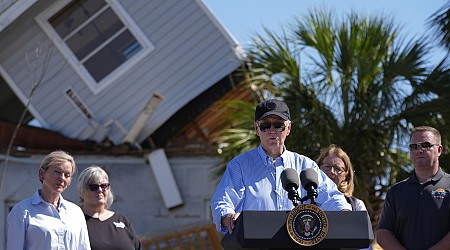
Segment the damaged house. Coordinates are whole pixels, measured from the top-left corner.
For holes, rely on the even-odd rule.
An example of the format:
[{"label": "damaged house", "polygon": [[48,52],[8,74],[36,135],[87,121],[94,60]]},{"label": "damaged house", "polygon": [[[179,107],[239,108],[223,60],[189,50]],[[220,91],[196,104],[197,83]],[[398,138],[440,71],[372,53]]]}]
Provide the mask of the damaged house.
[{"label": "damaged house", "polygon": [[[143,0],[129,1],[107,0],[60,0],[56,1],[10,0],[0,3],[0,200],[0,250],[5,248],[7,214],[15,203],[32,195],[41,185],[37,176],[39,166],[44,156],[54,150],[64,150],[74,155],[79,171],[93,164],[104,167],[109,173],[113,191],[116,197],[112,209],[127,216],[142,237],[178,232],[182,229],[211,223],[209,201],[218,183],[213,177],[213,170],[220,162],[214,141],[218,131],[225,126],[221,121],[222,110],[221,100],[230,99],[255,100],[239,71],[243,65],[244,53],[238,44],[201,0]],[[66,199],[78,202],[75,176],[71,185],[63,194]],[[12,150],[7,151],[13,137]]]}]

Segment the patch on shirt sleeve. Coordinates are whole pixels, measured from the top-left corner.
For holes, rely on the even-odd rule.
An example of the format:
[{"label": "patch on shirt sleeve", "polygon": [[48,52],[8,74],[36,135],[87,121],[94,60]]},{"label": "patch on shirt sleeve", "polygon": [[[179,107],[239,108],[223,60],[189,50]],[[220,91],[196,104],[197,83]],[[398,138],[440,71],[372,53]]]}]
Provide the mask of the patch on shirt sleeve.
[{"label": "patch on shirt sleeve", "polygon": [[432,191],[431,194],[433,198],[440,199],[444,199],[449,193],[450,192],[441,188],[439,188],[437,189]]},{"label": "patch on shirt sleeve", "polygon": [[116,227],[119,228],[125,228],[125,224],[122,222],[113,222]]}]

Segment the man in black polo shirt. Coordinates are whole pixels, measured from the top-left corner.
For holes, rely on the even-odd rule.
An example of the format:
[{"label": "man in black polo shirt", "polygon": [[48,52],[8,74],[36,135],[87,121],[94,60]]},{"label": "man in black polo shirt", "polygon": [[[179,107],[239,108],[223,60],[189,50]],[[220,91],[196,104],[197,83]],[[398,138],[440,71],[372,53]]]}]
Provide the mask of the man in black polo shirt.
[{"label": "man in black polo shirt", "polygon": [[439,158],[442,153],[441,136],[438,130],[428,126],[423,126],[414,128],[411,134],[409,147],[410,151],[410,159],[414,168],[414,172],[412,176],[407,179],[400,182],[391,187],[387,194],[382,212],[379,221],[377,231],[377,242],[385,249],[437,249],[450,249],[449,219],[450,207],[450,197],[449,193],[450,187],[450,175],[443,172],[439,165]]}]

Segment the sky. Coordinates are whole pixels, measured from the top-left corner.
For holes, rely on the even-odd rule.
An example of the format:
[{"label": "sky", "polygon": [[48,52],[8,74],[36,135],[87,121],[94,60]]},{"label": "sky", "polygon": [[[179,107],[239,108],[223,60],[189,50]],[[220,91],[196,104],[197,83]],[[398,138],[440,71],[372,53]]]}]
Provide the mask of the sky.
[{"label": "sky", "polygon": [[[428,18],[440,8],[447,0],[203,0],[220,22],[244,48],[251,42],[251,38],[256,34],[264,35],[263,26],[277,34],[281,34],[282,27],[294,22],[296,17],[302,17],[311,10],[318,8],[326,8],[335,12],[337,17],[343,17],[348,14],[353,10],[359,14],[372,16],[377,15],[381,15],[394,18],[394,23],[401,28],[401,34],[408,39],[412,39],[419,38],[425,35],[429,28],[426,23]],[[437,51],[431,56],[437,60],[444,56],[443,51]]]}]

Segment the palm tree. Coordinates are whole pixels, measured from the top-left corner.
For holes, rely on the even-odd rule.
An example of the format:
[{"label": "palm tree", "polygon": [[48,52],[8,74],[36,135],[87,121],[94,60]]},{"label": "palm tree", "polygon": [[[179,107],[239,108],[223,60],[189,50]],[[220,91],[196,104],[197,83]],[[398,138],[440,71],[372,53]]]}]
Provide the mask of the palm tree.
[{"label": "palm tree", "polygon": [[[340,21],[334,18],[333,13],[317,10],[291,24],[289,36],[284,30],[281,36],[267,30],[265,36],[258,35],[248,50],[249,75],[254,89],[263,94],[260,98],[277,97],[283,99],[290,106],[293,125],[292,131],[287,143],[287,148],[313,158],[317,156],[321,148],[333,143],[342,146],[352,159],[356,173],[356,196],[364,200],[375,227],[381,210],[385,193],[393,183],[407,176],[411,169],[406,145],[409,139],[408,133],[415,115],[423,111],[414,109],[413,105],[428,105],[432,100],[429,93],[420,92],[428,98],[424,98],[416,90],[449,68],[443,64],[430,71],[427,67],[425,56],[430,49],[423,40],[405,42],[399,35],[399,31],[395,26],[393,20],[382,16],[365,18],[352,13]],[[245,139],[247,147],[256,145],[258,141]],[[228,130],[223,133],[231,138],[235,131]],[[243,132],[244,128],[240,122],[239,133],[249,135]],[[232,153],[239,153],[235,143]],[[253,120],[252,116],[248,118],[249,125]],[[229,146],[233,140],[227,140]]]},{"label": "palm tree", "polygon": [[[450,122],[450,93],[450,74],[449,65],[450,61],[448,56],[450,51],[450,1],[446,1],[443,6],[430,16],[428,23],[431,29],[432,34],[431,38],[436,38],[439,43],[447,52],[443,59],[422,85],[418,86],[408,99],[409,112],[404,112],[405,117],[414,124],[420,124],[425,122],[439,129],[444,138],[442,143],[447,150],[450,146],[450,137],[449,139],[450,129],[448,125]],[[443,168],[450,172],[450,156],[447,152],[440,157],[440,163]],[[433,95],[433,99],[427,102],[420,101],[428,97]],[[419,104],[416,103],[419,99]],[[420,114],[420,116],[413,115]]]},{"label": "palm tree", "polygon": [[446,1],[442,7],[433,14],[431,16],[429,20],[429,24],[430,26],[434,31],[435,37],[440,41],[440,45],[441,45],[446,48],[450,51],[450,1]]}]

